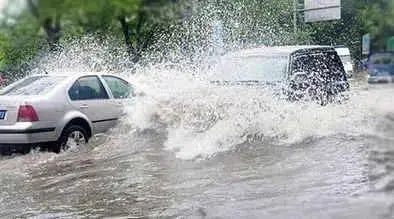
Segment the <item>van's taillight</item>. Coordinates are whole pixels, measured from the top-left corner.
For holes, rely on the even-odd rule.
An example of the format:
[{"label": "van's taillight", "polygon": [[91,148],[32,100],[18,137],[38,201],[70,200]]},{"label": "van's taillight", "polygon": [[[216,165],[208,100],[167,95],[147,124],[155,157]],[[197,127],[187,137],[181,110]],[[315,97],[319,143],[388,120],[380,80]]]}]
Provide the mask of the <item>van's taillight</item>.
[{"label": "van's taillight", "polygon": [[18,116],[18,122],[32,122],[39,121],[38,115],[33,107],[34,106],[28,105],[22,105],[19,107]]}]

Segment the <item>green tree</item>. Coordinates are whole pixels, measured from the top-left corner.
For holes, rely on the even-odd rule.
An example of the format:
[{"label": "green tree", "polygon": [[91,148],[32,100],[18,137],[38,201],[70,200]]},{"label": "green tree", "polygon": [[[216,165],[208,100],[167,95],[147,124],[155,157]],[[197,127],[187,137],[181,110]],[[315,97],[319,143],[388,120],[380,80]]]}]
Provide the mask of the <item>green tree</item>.
[{"label": "green tree", "polygon": [[39,33],[40,27],[36,25],[30,23],[31,17],[27,15],[23,15],[16,19],[10,25],[4,22],[1,24],[0,39],[0,71],[8,77],[17,77],[23,73],[20,70],[28,67],[28,63],[36,56],[39,50],[45,48],[45,40]]},{"label": "green tree", "polygon": [[390,36],[394,36],[394,1],[390,0],[377,0],[375,1],[371,1],[367,4],[365,6],[362,10],[363,24],[363,28],[365,33],[371,33],[373,41],[372,49],[377,50],[384,50],[386,45],[386,41]]},{"label": "green tree", "polygon": [[316,44],[329,45],[343,45],[351,49],[352,53],[355,58],[359,59],[361,54],[362,21],[363,21],[360,11],[363,4],[362,3],[363,0],[349,0],[345,1],[342,1],[341,18],[340,20],[327,21],[323,22],[311,23],[304,25],[311,38],[312,43]]},{"label": "green tree", "polygon": [[163,30],[174,17],[168,10],[173,8],[175,1],[161,0],[86,0],[82,1],[68,0],[27,0],[30,11],[34,16],[45,31],[47,35],[47,40],[51,49],[55,49],[59,43],[62,35],[81,35],[89,33],[109,34],[123,37],[127,49],[134,62],[138,62],[143,51],[153,42],[154,34]]}]

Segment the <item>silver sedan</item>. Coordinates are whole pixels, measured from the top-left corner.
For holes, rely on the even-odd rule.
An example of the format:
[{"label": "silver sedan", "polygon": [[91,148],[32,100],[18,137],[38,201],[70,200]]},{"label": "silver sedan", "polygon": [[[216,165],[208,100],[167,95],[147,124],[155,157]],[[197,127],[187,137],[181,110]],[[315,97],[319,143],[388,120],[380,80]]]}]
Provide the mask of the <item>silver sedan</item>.
[{"label": "silver sedan", "polygon": [[18,145],[27,146],[44,144],[49,145],[53,151],[59,152],[68,148],[73,144],[84,144],[88,142],[91,137],[99,133],[104,133],[116,124],[124,113],[123,106],[124,100],[133,95],[133,89],[130,83],[120,77],[108,74],[88,73],[74,75],[36,75],[27,77],[8,86],[0,91],[0,149],[14,150]]}]

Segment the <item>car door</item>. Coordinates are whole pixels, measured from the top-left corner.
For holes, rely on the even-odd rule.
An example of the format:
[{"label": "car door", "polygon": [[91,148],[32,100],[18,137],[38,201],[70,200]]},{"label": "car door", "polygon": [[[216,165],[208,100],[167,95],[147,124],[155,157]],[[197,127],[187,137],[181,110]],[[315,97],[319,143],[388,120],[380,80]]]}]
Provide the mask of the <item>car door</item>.
[{"label": "car door", "polygon": [[77,80],[75,82],[69,90],[69,96],[73,107],[86,115],[92,123],[93,129],[94,134],[101,133],[106,131],[115,125],[119,117],[117,111],[119,107],[114,99],[110,98],[108,93],[98,76],[92,75],[81,77]]},{"label": "car door", "polygon": [[[130,97],[134,95],[134,91],[133,88],[130,83],[118,77],[110,75],[103,75],[102,77],[104,81],[107,85],[115,101],[118,105],[122,105],[126,103],[126,100],[131,100]],[[119,107],[117,112],[119,116],[125,115],[124,114],[124,112],[123,107]]]}]

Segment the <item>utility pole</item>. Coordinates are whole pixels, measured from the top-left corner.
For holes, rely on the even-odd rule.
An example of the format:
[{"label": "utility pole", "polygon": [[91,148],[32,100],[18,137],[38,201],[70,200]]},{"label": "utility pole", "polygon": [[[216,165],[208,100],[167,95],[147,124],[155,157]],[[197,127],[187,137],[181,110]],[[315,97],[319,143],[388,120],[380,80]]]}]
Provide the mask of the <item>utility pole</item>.
[{"label": "utility pole", "polygon": [[297,12],[298,4],[298,0],[293,0],[293,23],[294,33],[295,37],[297,33]]}]

